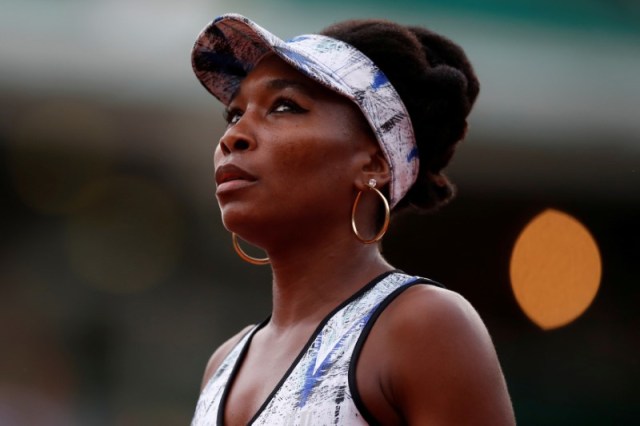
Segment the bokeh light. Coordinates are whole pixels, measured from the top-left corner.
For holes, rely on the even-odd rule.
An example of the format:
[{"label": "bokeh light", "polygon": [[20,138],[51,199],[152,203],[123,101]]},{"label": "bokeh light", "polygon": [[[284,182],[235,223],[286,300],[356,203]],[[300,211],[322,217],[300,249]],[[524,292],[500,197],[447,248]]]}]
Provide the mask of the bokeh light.
[{"label": "bokeh light", "polygon": [[129,293],[142,291],[159,282],[171,272],[182,251],[184,221],[181,210],[170,192],[150,180],[131,176],[112,176],[85,185],[79,196],[77,213],[71,216],[68,228],[68,253],[72,269],[89,284],[104,291],[118,293]]},{"label": "bokeh light", "polygon": [[510,268],[511,285],[517,301],[524,312],[532,321],[544,329],[552,329],[568,324],[583,314],[593,301],[599,288],[601,275],[601,259],[597,244],[585,226],[568,214],[552,209],[548,209],[533,218],[521,233],[517,240],[512,254]]}]

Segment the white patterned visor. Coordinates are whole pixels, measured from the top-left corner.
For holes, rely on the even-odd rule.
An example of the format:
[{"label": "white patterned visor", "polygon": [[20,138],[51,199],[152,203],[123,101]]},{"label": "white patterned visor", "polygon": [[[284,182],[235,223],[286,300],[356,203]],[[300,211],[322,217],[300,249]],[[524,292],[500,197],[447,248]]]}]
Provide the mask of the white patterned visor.
[{"label": "white patterned visor", "polygon": [[358,105],[374,132],[391,170],[389,193],[391,207],[395,206],[404,196],[417,178],[419,162],[415,137],[409,115],[400,97],[385,75],[369,58],[349,44],[323,35],[302,35],[285,42],[243,16],[236,14],[226,14],[216,19],[204,28],[197,39],[192,52],[192,63],[196,76],[210,93],[227,105],[243,80],[266,53],[273,52],[294,68],[313,80],[346,97]]}]

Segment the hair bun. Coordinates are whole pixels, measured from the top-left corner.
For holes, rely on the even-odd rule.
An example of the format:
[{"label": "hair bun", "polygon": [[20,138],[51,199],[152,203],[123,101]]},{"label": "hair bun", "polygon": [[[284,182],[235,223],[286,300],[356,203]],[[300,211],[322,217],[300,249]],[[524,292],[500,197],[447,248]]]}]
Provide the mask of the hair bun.
[{"label": "hair bun", "polygon": [[463,106],[466,112],[469,108],[469,102],[467,96],[467,80],[465,75],[457,69],[446,65],[441,65],[429,70],[429,72],[423,75],[422,82],[423,91],[429,91],[424,95],[437,99],[446,99],[450,101],[454,100]]}]

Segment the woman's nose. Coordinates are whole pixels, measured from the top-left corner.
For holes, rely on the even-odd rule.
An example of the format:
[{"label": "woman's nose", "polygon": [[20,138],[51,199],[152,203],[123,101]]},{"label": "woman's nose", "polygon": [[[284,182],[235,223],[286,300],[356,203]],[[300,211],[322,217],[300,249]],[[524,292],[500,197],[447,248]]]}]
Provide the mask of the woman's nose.
[{"label": "woman's nose", "polygon": [[222,153],[226,155],[236,152],[245,151],[255,148],[255,138],[241,124],[243,120],[241,119],[231,127],[228,128],[221,138],[219,144]]},{"label": "woman's nose", "polygon": [[248,150],[250,148],[250,144],[246,139],[236,138],[232,140],[223,137],[220,141],[220,147],[222,151],[225,155],[233,152],[242,151]]}]

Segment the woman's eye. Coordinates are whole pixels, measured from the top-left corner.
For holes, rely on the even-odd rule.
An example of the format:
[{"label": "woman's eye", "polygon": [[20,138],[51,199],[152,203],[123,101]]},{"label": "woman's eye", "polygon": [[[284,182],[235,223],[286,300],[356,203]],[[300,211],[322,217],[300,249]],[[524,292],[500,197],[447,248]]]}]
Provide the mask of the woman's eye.
[{"label": "woman's eye", "polygon": [[236,109],[231,109],[229,110],[225,110],[223,114],[224,118],[228,125],[232,125],[237,123],[242,116],[242,112]]},{"label": "woman's eye", "polygon": [[280,99],[275,102],[273,109],[272,107],[272,112],[282,113],[283,112],[292,112],[297,113],[306,112],[307,110],[301,107],[295,102],[289,99]]}]

